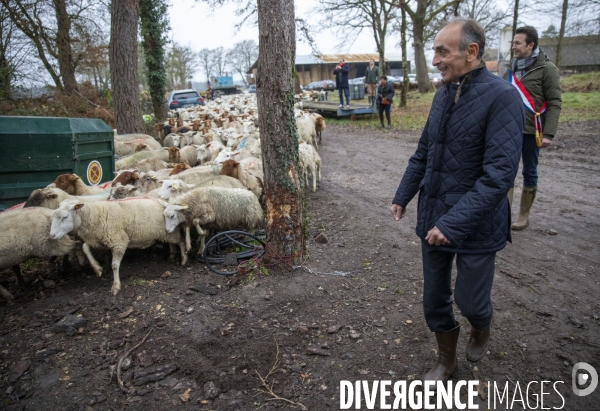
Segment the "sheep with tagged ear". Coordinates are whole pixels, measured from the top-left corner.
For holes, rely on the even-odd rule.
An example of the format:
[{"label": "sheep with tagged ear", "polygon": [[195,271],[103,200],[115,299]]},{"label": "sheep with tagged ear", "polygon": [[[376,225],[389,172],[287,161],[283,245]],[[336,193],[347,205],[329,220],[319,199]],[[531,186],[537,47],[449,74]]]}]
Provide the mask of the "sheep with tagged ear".
[{"label": "sheep with tagged ear", "polygon": [[202,165],[208,162],[213,162],[220,152],[225,148],[223,144],[218,142],[214,141],[213,142],[197,147],[197,156],[198,162]]},{"label": "sheep with tagged ear", "polygon": [[163,213],[167,232],[176,232],[179,225],[182,224],[185,230],[186,250],[191,249],[190,232],[191,226],[195,227],[200,237],[200,244],[199,255],[204,251],[205,240],[210,230],[222,231],[241,228],[247,231],[252,231],[263,224],[263,212],[256,196],[246,189],[237,189],[206,187],[198,187],[173,199],[168,203],[160,201],[165,208]]},{"label": "sheep with tagged ear", "polygon": [[112,251],[112,266],[114,278],[112,289],[113,296],[117,294],[121,287],[119,270],[121,261],[128,248],[148,248],[156,242],[162,242],[180,246],[182,265],[187,263],[184,240],[180,230],[166,231],[163,214],[163,207],[154,199],[146,199],[142,198],[92,203],[85,203],[74,200],[65,200],[58,209],[52,212],[52,224],[50,230],[50,239],[60,239],[71,231],[76,230],[79,238],[84,242],[83,249],[98,277],[102,275],[102,268],[91,253],[90,248],[106,248]]},{"label": "sheep with tagged ear", "polygon": [[140,193],[137,187],[131,184],[122,185],[121,183],[117,183],[116,185],[111,188],[110,195],[108,199],[109,201],[120,200],[126,198],[136,197],[140,196],[157,198],[158,194],[156,190],[154,190],[148,193]]},{"label": "sheep with tagged ear", "polygon": [[166,136],[163,143],[163,147],[179,147],[180,145],[182,135],[175,133],[171,133]]},{"label": "sheep with tagged ear", "polygon": [[98,194],[81,196],[74,196],[67,193],[59,188],[46,187],[46,188],[34,190],[22,208],[37,207],[41,207],[53,210],[58,208],[61,202],[67,199],[76,199],[82,201],[106,201],[110,195],[110,191],[108,190]]},{"label": "sheep with tagged ear", "polygon": [[[11,267],[15,273],[21,287],[25,284],[19,268],[20,263],[34,257],[44,258],[64,255],[77,252],[80,248],[81,244],[69,236],[56,239],[51,239],[49,233],[52,221],[52,211],[46,208],[33,207],[6,211],[0,213],[0,258],[0,270]],[[12,303],[13,297],[4,287],[0,286],[0,293],[6,300],[8,304]],[[85,262],[82,257],[81,264]]]},{"label": "sheep with tagged ear", "polygon": [[[161,184],[160,183],[163,177],[155,172],[149,172],[147,173],[141,173],[139,178],[135,185],[138,189],[140,193],[147,193],[153,190],[160,188]],[[164,178],[168,178],[167,174]]]}]

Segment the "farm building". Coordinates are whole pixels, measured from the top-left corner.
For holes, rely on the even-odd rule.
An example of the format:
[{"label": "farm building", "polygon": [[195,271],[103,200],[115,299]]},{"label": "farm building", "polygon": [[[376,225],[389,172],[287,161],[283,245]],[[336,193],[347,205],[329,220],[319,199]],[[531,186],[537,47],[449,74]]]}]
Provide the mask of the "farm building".
[{"label": "farm building", "polygon": [[[377,65],[379,58],[378,54],[375,53],[371,54],[328,54],[317,57],[310,55],[296,55],[295,67],[300,77],[300,83],[304,86],[314,81],[331,80],[335,80],[333,72],[340,58],[344,58],[351,67],[349,78],[363,77],[370,60],[374,59]],[[386,67],[385,71],[387,75],[398,76],[402,76],[402,62],[400,54],[388,54],[385,59]],[[247,74],[250,83],[254,83],[257,75],[257,60],[250,69]],[[408,71],[410,72],[410,62],[409,60]]]}]

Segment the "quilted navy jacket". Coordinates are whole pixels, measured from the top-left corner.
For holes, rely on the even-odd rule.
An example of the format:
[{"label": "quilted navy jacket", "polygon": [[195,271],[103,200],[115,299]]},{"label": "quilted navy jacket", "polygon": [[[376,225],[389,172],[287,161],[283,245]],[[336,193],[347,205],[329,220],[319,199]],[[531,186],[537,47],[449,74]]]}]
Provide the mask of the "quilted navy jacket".
[{"label": "quilted navy jacket", "polygon": [[507,82],[492,74],[484,67],[480,67],[461,77],[461,86],[454,84],[439,88],[434,98],[429,116],[415,153],[411,158],[392,203],[405,207],[419,191],[416,234],[424,240],[428,232],[436,225],[452,244],[436,247],[444,251],[468,253],[487,253],[501,250],[510,239],[510,211],[506,193],[513,185],[518,169],[522,145],[522,136],[525,120],[523,104],[516,90]]}]

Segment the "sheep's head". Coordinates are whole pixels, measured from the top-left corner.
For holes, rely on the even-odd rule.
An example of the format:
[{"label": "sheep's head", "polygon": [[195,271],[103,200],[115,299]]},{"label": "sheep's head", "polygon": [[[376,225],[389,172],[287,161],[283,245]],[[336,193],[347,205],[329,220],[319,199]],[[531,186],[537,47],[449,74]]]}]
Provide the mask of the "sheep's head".
[{"label": "sheep's head", "polygon": [[170,204],[159,199],[160,204],[162,204],[165,208],[163,214],[165,218],[165,226],[167,232],[172,233],[177,227],[181,223],[185,222],[185,215],[181,212],[189,207],[185,205]]},{"label": "sheep's head", "polygon": [[117,200],[130,197],[134,195],[135,191],[137,191],[137,187],[129,184],[125,185],[121,185],[121,183],[117,183],[116,185],[112,187],[110,195],[108,200]]},{"label": "sheep's head", "polygon": [[143,151],[143,150],[147,149],[148,146],[145,144],[138,144],[135,148],[135,152]]},{"label": "sheep's head", "polygon": [[74,229],[78,228],[81,224],[81,219],[75,212],[83,207],[85,204],[77,200],[69,199],[62,201],[58,208],[52,212],[52,223],[50,231],[50,239],[59,239]]},{"label": "sheep's head", "polygon": [[180,156],[179,149],[176,147],[170,147],[168,148],[169,158],[170,162],[177,163],[181,162],[180,161]]},{"label": "sheep's head", "polygon": [[54,182],[56,188],[60,188],[68,194],[75,195],[77,181],[80,180],[80,177],[74,174],[62,174],[57,177]]},{"label": "sheep's head", "polygon": [[172,170],[169,175],[175,175],[180,173],[183,171],[191,168],[188,164],[184,163],[178,163],[174,165]]},{"label": "sheep's head", "polygon": [[129,170],[123,171],[117,175],[117,176],[113,181],[111,185],[114,187],[118,184],[126,185],[129,184],[135,184],[135,183],[140,177],[139,173],[137,169],[133,169],[135,170]]},{"label": "sheep's head", "polygon": [[238,161],[231,159],[227,159],[229,160],[226,160],[222,163],[222,167],[220,171],[220,175],[224,175],[229,176],[234,178],[238,178],[239,173],[238,172],[239,162],[236,162]]},{"label": "sheep's head", "polygon": [[42,189],[37,189],[32,192],[30,196],[24,204],[23,208],[44,206],[45,202],[48,200],[52,200],[58,198],[58,195],[55,189],[47,187]]}]

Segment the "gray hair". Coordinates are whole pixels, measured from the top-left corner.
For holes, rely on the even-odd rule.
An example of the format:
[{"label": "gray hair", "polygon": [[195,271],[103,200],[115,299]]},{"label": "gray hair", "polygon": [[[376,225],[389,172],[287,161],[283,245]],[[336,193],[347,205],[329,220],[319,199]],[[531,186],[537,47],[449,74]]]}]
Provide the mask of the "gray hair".
[{"label": "gray hair", "polygon": [[447,22],[446,26],[453,24],[461,24],[461,40],[459,46],[460,51],[465,51],[470,44],[475,43],[480,47],[477,55],[477,59],[481,59],[485,50],[485,33],[483,28],[476,20],[463,17],[456,17]]}]

